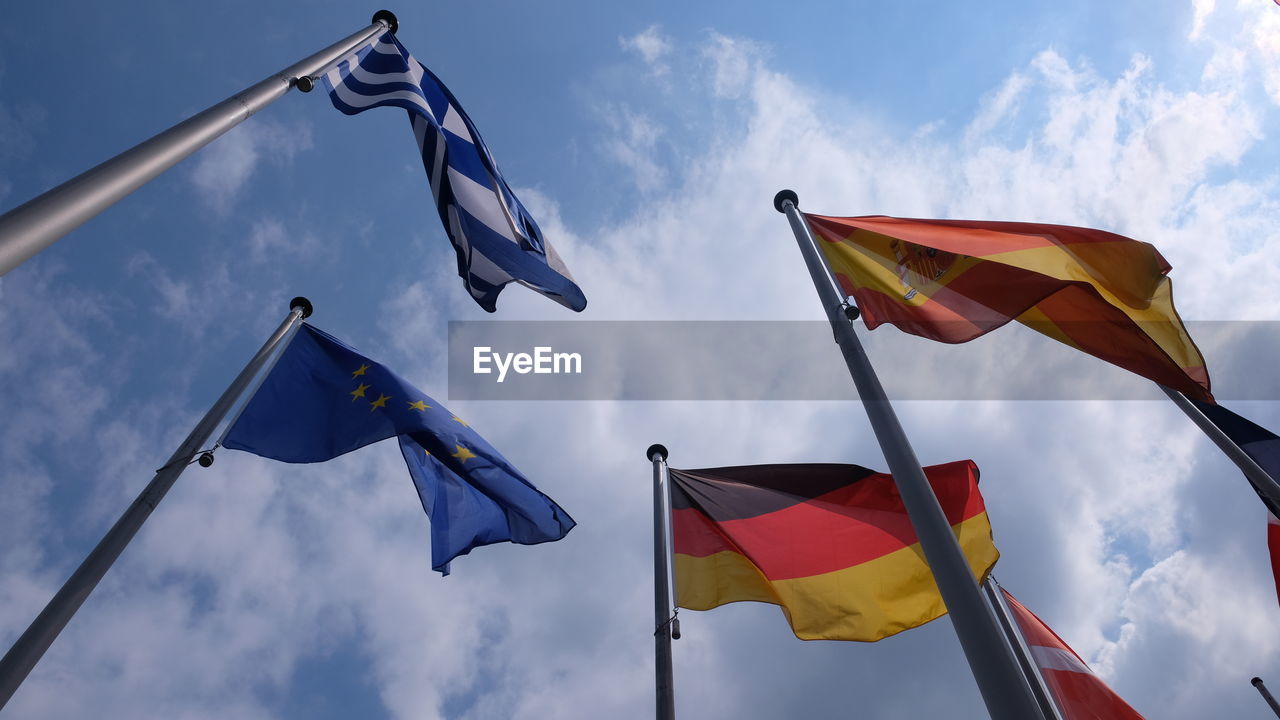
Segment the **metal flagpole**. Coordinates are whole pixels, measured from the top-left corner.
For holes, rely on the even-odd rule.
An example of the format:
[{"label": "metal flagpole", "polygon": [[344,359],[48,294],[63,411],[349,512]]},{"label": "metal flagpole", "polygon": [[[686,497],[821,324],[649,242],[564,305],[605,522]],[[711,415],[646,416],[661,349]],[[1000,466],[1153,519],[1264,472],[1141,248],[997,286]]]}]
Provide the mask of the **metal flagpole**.
[{"label": "metal flagpole", "polygon": [[992,574],[982,583],[982,587],[992,608],[1021,667],[1029,687],[1039,706],[1043,720],[1064,720],[1047,686],[1022,632],[1005,600],[1001,586]]},{"label": "metal flagpole", "polygon": [[1280,508],[1280,485],[1250,457],[1220,428],[1181,393],[1160,384],[1160,387],[1171,400],[1235,463],[1258,492],[1266,498],[1275,507]]},{"label": "metal flagpole", "polygon": [[35,665],[89,595],[187,466],[198,456],[202,467],[212,463],[212,455],[200,449],[273,352],[312,311],[311,303],[305,298],[299,297],[290,302],[290,313],[224,392],[146,487],[87,557],[0,661],[0,710],[4,707]]},{"label": "metal flagpole", "polygon": [[27,202],[0,216],[0,276],[5,274],[178,162],[214,140],[284,94],[296,84],[310,90],[310,77],[324,70],[386,29],[397,30],[397,20],[391,12],[382,9],[375,14],[369,26],[316,53]]},{"label": "metal flagpole", "polygon": [[1037,705],[986,601],[939,503],[851,324],[857,316],[857,308],[848,304],[838,290],[798,210],[798,196],[791,190],[780,191],[774,198],[775,208],[787,217],[873,429],[952,620],[953,625],[992,720],[1024,720],[1038,716]]},{"label": "metal flagpole", "polygon": [[669,589],[669,556],[667,521],[669,498],[668,485],[669,481],[666,461],[668,450],[658,443],[647,448],[646,455],[653,465],[655,630],[656,720],[673,720],[675,716],[674,707],[673,674],[671,645],[673,617]]},{"label": "metal flagpole", "polygon": [[1268,690],[1260,677],[1253,677],[1251,683],[1259,692],[1277,717],[1280,718],[1280,706]]}]

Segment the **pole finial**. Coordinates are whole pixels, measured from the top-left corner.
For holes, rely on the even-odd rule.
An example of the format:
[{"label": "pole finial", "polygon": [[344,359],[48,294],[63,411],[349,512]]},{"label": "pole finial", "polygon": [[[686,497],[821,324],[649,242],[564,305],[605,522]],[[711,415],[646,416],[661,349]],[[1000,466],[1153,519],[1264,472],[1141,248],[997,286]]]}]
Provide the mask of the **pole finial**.
[{"label": "pole finial", "polygon": [[1263,683],[1262,679],[1259,677],[1253,677],[1251,680],[1251,684],[1256,687],[1257,687]]},{"label": "pole finial", "polygon": [[652,444],[646,451],[646,457],[651,461],[665,460],[668,456],[668,451],[666,447],[660,444]]},{"label": "pole finial", "polygon": [[371,19],[373,23],[384,22],[393,34],[397,32],[398,28],[398,20],[393,12],[383,9],[376,12]]},{"label": "pole finial", "polygon": [[298,309],[300,308],[302,312],[301,319],[306,319],[312,315],[313,311],[313,305],[307,298],[299,296],[290,301],[290,310]]},{"label": "pole finial", "polygon": [[783,189],[776,194],[773,202],[776,210],[780,213],[785,214],[784,204],[788,199],[798,210],[798,196],[793,190],[787,189]]}]

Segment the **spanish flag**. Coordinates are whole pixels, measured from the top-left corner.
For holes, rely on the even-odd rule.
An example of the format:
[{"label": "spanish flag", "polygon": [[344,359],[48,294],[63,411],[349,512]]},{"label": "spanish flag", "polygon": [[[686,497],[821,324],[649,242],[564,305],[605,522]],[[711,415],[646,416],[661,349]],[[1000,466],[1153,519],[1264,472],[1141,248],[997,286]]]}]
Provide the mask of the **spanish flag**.
[{"label": "spanish flag", "polygon": [[807,221],[845,292],[855,297],[869,330],[887,322],[906,332],[948,343],[967,342],[1014,319],[1057,340],[1199,400],[1213,402],[1205,362],[1174,309],[1169,271],[1171,267],[1152,245],[1104,231],[1078,227],[1030,223],[909,219],[875,216],[842,218],[805,214]]},{"label": "spanish flag", "polygon": [[[945,614],[946,609],[891,475],[853,465],[831,464],[789,464],[686,470],[670,469],[676,604],[689,610],[707,610],[730,602],[755,601],[779,605],[799,639],[874,641],[920,625]],[[984,579],[998,558],[984,504],[977,488],[978,468],[971,460],[923,468],[977,579]]]}]

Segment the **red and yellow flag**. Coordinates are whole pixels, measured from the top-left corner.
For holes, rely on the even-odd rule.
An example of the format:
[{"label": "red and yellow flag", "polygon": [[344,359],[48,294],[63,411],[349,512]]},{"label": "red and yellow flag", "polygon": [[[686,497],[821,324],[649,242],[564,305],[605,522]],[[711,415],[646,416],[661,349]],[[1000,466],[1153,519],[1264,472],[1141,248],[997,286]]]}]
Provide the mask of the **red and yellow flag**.
[{"label": "red and yellow flag", "polygon": [[[696,470],[670,470],[676,599],[678,607],[702,611],[732,602],[755,601],[780,605],[797,638],[874,641],[923,624],[947,612],[891,475],[852,465],[828,464],[797,464],[730,467]],[[977,489],[977,466],[970,460],[923,468],[978,580],[984,578],[998,558],[982,498]]]},{"label": "red and yellow flag", "polygon": [[842,218],[805,214],[820,247],[845,291],[856,299],[869,330],[888,322],[909,333],[948,343],[966,342],[1014,319],[1064,343],[1198,399],[1213,402],[1205,362],[1174,309],[1168,263],[1152,245],[1104,231],[1078,227],[1031,223],[909,219],[875,216]]},{"label": "red and yellow flag", "polygon": [[1065,720],[1143,720],[1142,716],[1092,672],[1078,655],[1048,626],[1006,591],[1001,589],[1028,647],[1031,657]]}]

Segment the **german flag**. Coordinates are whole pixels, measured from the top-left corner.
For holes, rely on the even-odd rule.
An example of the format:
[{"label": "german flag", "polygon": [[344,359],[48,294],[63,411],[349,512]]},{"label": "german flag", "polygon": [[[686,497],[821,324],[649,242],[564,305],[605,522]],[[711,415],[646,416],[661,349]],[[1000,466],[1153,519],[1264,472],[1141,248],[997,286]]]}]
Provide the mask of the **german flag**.
[{"label": "german flag", "polygon": [[1078,227],[1030,223],[909,219],[875,216],[841,218],[806,214],[806,219],[844,290],[856,299],[869,330],[887,322],[906,332],[948,343],[966,342],[1014,319],[1061,342],[1202,401],[1213,402],[1205,362],[1173,306],[1169,264],[1152,245],[1104,231]]},{"label": "german flag", "polygon": [[[891,475],[853,465],[833,464],[787,464],[670,471],[676,599],[678,607],[704,611],[730,602],[755,601],[780,605],[797,637],[804,639],[874,641],[926,623],[947,612]],[[977,488],[978,466],[968,460],[923,468],[977,578],[984,579],[998,558],[984,504]]]}]

